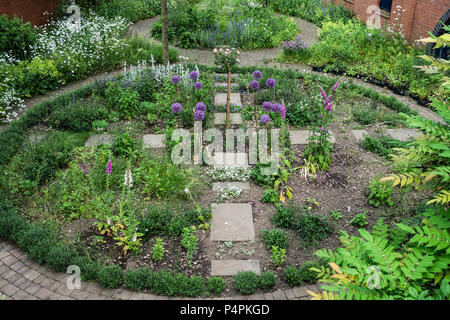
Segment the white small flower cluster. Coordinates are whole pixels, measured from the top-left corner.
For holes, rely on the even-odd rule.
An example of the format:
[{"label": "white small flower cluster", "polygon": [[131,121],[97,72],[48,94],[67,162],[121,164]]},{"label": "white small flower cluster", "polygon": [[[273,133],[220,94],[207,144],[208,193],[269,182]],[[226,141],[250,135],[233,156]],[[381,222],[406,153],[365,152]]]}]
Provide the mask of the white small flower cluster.
[{"label": "white small flower cluster", "polygon": [[242,189],[235,186],[230,186],[217,190],[219,191],[219,195],[218,193],[217,197],[219,201],[230,199],[234,199],[239,198],[242,194],[243,190]]},{"label": "white small flower cluster", "polygon": [[23,109],[26,107],[23,99],[21,99],[19,95],[13,87],[11,87],[4,83],[0,83],[0,121],[8,122],[8,123],[17,118],[18,115],[16,111],[12,110]]},{"label": "white small flower cluster", "polygon": [[249,168],[245,168],[241,166],[224,166],[220,167],[217,167],[207,172],[208,175],[217,181],[238,181],[245,182],[250,179],[251,169]]}]

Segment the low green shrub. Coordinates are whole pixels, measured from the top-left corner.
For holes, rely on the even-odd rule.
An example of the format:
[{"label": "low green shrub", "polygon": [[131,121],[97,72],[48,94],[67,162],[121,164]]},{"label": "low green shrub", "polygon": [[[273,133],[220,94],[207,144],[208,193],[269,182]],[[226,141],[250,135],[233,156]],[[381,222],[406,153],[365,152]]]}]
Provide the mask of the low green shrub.
[{"label": "low green shrub", "polygon": [[393,206],[394,204],[391,198],[393,191],[393,187],[392,182],[381,182],[377,179],[370,183],[369,187],[369,194],[368,196],[370,204],[375,207],[379,207],[380,205],[384,205]]},{"label": "low green shrub", "polygon": [[312,284],[316,283],[318,274],[316,271],[311,270],[311,268],[320,268],[320,263],[316,262],[305,262],[302,266],[298,268],[294,266],[289,266],[285,268],[283,272],[283,276],[290,286],[298,286],[308,284]]},{"label": "low green shrub", "polygon": [[147,268],[139,268],[133,271],[127,270],[124,274],[124,286],[131,290],[138,291],[153,287],[152,286],[152,280],[154,276],[153,271]]},{"label": "low green shrub", "polygon": [[80,270],[81,279],[85,281],[96,280],[98,276],[98,273],[101,267],[99,262],[95,261],[92,261],[89,257],[85,256],[77,256],[73,259],[72,264],[77,266],[81,269]]},{"label": "low green shrub", "polygon": [[309,247],[317,245],[331,233],[332,233],[333,229],[329,222],[323,217],[316,214],[311,213],[301,213],[294,218],[293,227],[302,239],[304,247]]},{"label": "low green shrub", "polygon": [[364,212],[356,215],[348,222],[356,227],[360,227],[361,228],[367,225],[368,225],[366,214],[366,212]]},{"label": "low green shrub", "polygon": [[112,265],[110,266],[106,266],[101,268],[98,272],[98,280],[100,284],[104,287],[109,288],[119,288],[123,282],[124,275],[122,269],[117,265]]},{"label": "low green shrub", "polygon": [[226,282],[224,278],[220,277],[212,277],[208,279],[207,284],[207,292],[211,293],[215,295],[219,295],[220,294],[225,290],[226,286]]},{"label": "low green shrub", "polygon": [[112,151],[117,155],[122,156],[126,158],[133,158],[136,156],[138,148],[138,144],[135,138],[130,135],[131,134],[124,132],[126,133],[122,133],[115,136],[114,141],[112,145]]},{"label": "low green shrub", "polygon": [[47,263],[50,268],[51,269],[56,272],[67,272],[67,267],[71,265],[75,256],[74,252],[66,246],[61,244],[59,244],[49,249],[47,259]]},{"label": "low green shrub", "polygon": [[289,245],[288,239],[286,234],[284,230],[280,229],[274,229],[270,230],[261,230],[260,234],[263,242],[266,248],[269,250],[274,246],[276,246],[280,248],[284,248],[286,249]]},{"label": "low green shrub", "polygon": [[267,291],[271,289],[275,286],[276,282],[276,278],[275,274],[271,271],[266,271],[268,272],[263,272],[259,277],[259,287],[262,289]]},{"label": "low green shrub", "polygon": [[259,283],[258,275],[251,271],[241,271],[236,274],[233,278],[234,284],[235,289],[241,293],[245,295],[249,295],[255,292],[258,289]]},{"label": "low green shrub", "polygon": [[381,137],[375,138],[369,136],[365,136],[364,139],[360,142],[360,146],[364,149],[371,152],[375,153],[381,156],[386,159],[390,159],[390,154],[395,154],[394,148],[403,148],[407,146],[409,142],[403,142],[392,138],[388,136],[382,135]]},{"label": "low green shrub", "polygon": [[294,224],[294,219],[295,213],[293,209],[293,208],[286,206],[280,206],[277,211],[276,214],[271,217],[271,220],[274,225],[279,228],[292,228]]}]

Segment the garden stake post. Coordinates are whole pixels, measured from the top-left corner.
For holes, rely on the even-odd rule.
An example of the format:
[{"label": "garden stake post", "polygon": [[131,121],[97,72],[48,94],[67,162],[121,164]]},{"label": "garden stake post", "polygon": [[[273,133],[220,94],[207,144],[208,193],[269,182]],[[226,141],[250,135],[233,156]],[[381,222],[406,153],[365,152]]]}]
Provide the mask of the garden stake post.
[{"label": "garden stake post", "polygon": [[228,70],[228,76],[227,93],[227,114],[226,118],[227,124],[227,129],[229,128],[230,106],[230,92],[231,76],[231,72],[232,71]]}]

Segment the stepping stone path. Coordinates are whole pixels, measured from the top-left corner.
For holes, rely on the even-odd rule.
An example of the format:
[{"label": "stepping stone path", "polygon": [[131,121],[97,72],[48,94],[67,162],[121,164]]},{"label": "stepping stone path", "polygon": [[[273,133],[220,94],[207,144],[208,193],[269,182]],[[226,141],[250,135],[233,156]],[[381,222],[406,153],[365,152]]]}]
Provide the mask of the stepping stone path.
[{"label": "stepping stone path", "polygon": [[252,271],[259,275],[260,273],[260,265],[259,260],[213,260],[211,268],[211,276],[232,276],[241,271]]},{"label": "stepping stone path", "polygon": [[364,135],[368,135],[367,131],[365,130],[351,130],[352,133],[355,138],[357,142],[364,140]]},{"label": "stepping stone path", "polygon": [[213,203],[212,206],[211,241],[255,241],[255,236],[252,214],[252,207],[250,203]]},{"label": "stepping stone path", "polygon": [[[226,113],[222,112],[217,112],[216,114],[215,112],[214,124],[217,125],[226,125]],[[230,124],[233,125],[239,125],[243,122],[241,113],[230,113]]]},{"label": "stepping stone path", "polygon": [[402,128],[398,129],[388,129],[386,130],[388,135],[395,139],[402,141],[408,141],[417,137],[420,133],[418,130],[414,129],[405,128]]},{"label": "stepping stone path", "polygon": [[244,168],[248,167],[248,154],[246,153],[232,153],[228,152],[222,153],[217,152],[214,156],[214,167],[229,166],[235,166],[244,167]]},{"label": "stepping stone path", "polygon": [[[212,204],[211,241],[255,241],[255,233],[253,221],[253,212],[251,203],[218,203]],[[232,276],[241,271],[252,271],[260,275],[260,264],[258,260],[212,260],[211,271],[211,276]],[[227,153],[216,153],[214,159],[214,166],[218,167],[226,165],[230,165],[248,167],[248,153]],[[234,186],[244,190],[250,190],[250,183],[236,182],[217,182],[213,184],[213,191],[219,191],[227,187]],[[216,106],[221,106],[226,105],[227,93],[217,93],[214,100]],[[230,97],[230,105],[242,106],[240,93],[232,93]],[[222,125],[226,124],[226,113],[215,113],[215,125]],[[235,125],[242,123],[242,117],[241,113],[231,113],[230,122]],[[227,84],[218,83],[217,85],[223,85],[227,88]]]},{"label": "stepping stone path", "polygon": [[85,144],[86,147],[95,147],[104,144],[112,144],[114,140],[114,136],[112,135],[105,134],[103,135],[91,135],[88,139]]},{"label": "stepping stone path", "polygon": [[165,135],[161,134],[148,134],[143,136],[143,141],[145,148],[164,148],[165,146]]},{"label": "stepping stone path", "polygon": [[[217,93],[215,97],[215,105],[218,106],[226,106],[227,104],[227,93]],[[230,93],[230,106],[242,106],[241,100],[240,93]]]},{"label": "stepping stone path", "polygon": [[[313,133],[307,130],[291,130],[290,132],[290,136],[291,144],[294,145],[299,145],[297,144],[303,145],[307,144],[309,136]],[[331,131],[330,129],[330,131],[331,135],[329,139],[330,143],[335,144],[336,140]]]}]

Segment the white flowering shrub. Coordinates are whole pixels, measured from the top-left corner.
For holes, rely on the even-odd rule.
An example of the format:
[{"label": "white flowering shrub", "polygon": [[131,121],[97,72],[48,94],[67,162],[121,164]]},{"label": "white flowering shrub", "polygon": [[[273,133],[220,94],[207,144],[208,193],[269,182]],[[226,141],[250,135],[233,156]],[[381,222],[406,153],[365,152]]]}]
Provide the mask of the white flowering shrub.
[{"label": "white flowering shrub", "polygon": [[126,58],[126,53],[129,45],[124,37],[125,32],[131,23],[127,20],[121,17],[117,17],[112,20],[92,14],[82,17],[78,23],[72,23],[66,20],[54,22],[41,28],[36,44],[32,48],[32,56],[56,60],[59,70],[66,75],[67,80],[79,79],[86,75],[90,74],[113,67]]},{"label": "white flowering shrub", "polygon": [[215,180],[218,181],[238,181],[245,182],[250,179],[251,172],[251,168],[245,168],[241,166],[235,166],[232,165],[228,166],[217,167],[208,171],[207,174]]}]

